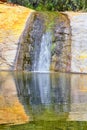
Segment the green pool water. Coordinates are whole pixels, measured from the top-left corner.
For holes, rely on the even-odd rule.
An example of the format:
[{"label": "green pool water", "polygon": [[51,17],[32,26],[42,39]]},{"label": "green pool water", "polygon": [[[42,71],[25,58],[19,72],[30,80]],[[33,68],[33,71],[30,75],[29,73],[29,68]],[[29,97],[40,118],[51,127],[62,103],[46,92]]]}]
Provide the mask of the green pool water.
[{"label": "green pool water", "polygon": [[[14,72],[0,72],[0,112],[5,108],[4,107],[12,106],[15,100],[13,99],[19,100],[20,104],[24,109],[24,111],[29,118],[28,122],[23,124],[17,125],[10,120],[10,123],[4,123],[2,119],[3,119],[4,111],[3,111],[3,115],[0,113],[0,118],[0,122],[2,121],[1,125],[0,126],[0,130],[86,130],[87,128],[87,75],[82,74],[78,74],[58,73],[42,73]],[[4,101],[3,101],[1,97],[3,97]],[[8,119],[7,118],[9,117],[6,117],[7,121]],[[9,113],[10,115],[10,110]]]},{"label": "green pool water", "polygon": [[43,121],[39,121],[41,122],[32,122],[22,125],[8,126],[0,126],[0,130],[86,130],[87,128],[87,123],[85,122],[73,122],[59,121],[51,121],[53,122],[45,121],[47,122]]}]

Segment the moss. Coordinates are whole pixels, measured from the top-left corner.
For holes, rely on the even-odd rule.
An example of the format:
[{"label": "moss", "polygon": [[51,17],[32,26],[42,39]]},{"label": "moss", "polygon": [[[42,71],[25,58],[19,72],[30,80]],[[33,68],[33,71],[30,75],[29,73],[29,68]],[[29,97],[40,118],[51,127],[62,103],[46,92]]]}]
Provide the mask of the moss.
[{"label": "moss", "polygon": [[43,15],[44,19],[44,24],[47,32],[48,31],[52,31],[53,26],[54,28],[56,18],[58,18],[60,14],[57,12],[53,12],[46,11],[42,12],[38,12],[41,13]]},{"label": "moss", "polygon": [[51,53],[53,54],[56,47],[56,44],[52,44],[51,47]]}]

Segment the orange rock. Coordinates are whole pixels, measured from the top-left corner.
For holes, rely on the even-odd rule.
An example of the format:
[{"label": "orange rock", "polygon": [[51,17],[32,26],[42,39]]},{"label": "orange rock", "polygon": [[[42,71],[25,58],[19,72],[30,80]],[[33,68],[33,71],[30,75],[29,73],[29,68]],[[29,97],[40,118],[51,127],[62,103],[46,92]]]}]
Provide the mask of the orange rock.
[{"label": "orange rock", "polygon": [[2,2],[7,2],[7,0],[0,0]]}]

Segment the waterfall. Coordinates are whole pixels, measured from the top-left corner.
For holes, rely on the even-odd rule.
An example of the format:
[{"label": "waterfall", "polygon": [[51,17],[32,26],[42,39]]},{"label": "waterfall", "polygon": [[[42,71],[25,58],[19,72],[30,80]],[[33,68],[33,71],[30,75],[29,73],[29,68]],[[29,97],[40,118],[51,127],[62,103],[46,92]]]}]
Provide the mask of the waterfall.
[{"label": "waterfall", "polygon": [[50,32],[46,32],[45,35],[44,33],[42,37],[40,51],[38,60],[37,62],[37,58],[34,62],[34,71],[38,71],[42,72],[49,71],[50,65],[51,54],[51,50],[52,36]]}]

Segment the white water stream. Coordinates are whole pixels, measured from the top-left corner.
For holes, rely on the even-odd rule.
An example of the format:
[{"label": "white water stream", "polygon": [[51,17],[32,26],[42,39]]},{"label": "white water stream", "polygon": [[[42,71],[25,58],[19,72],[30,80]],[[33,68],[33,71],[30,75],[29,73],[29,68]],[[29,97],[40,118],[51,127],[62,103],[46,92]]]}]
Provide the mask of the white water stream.
[{"label": "white water stream", "polygon": [[[39,56],[38,65],[36,60],[34,63],[34,66],[36,66],[36,68],[34,68],[34,71],[42,72],[46,72],[49,71],[50,65],[51,54],[51,50],[52,36],[50,32],[46,32],[48,33],[43,34],[41,42],[41,46]],[[37,67],[36,65],[37,63]]]}]

